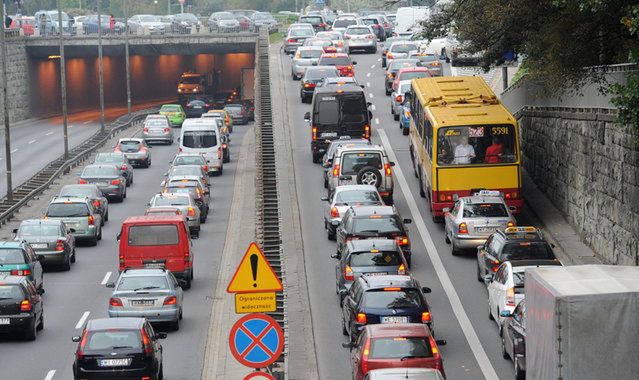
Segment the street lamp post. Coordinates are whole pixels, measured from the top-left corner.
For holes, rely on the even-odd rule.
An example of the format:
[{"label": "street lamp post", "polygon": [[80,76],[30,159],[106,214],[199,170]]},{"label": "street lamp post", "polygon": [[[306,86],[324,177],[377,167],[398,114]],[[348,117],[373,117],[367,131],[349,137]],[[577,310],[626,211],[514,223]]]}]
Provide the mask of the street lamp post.
[{"label": "street lamp post", "polygon": [[63,27],[61,5],[61,1],[57,0],[58,16],[59,38],[60,69],[61,96],[63,129],[64,151],[64,158],[66,161],[69,157],[68,142],[67,100],[66,85],[65,56],[63,37]]},{"label": "street lamp post", "polygon": [[2,25],[0,28],[0,48],[2,59],[2,80],[3,102],[4,117],[5,137],[5,153],[6,163],[7,201],[13,201],[11,161],[10,127],[8,103],[7,62],[6,64],[7,57],[5,37],[5,30],[4,26],[5,14],[4,1],[0,9],[0,18]]},{"label": "street lamp post", "polygon": [[100,124],[101,132],[105,132],[104,113],[104,94],[103,71],[103,63],[102,40],[102,29],[101,22],[100,5],[100,1],[97,1],[97,7],[98,43],[99,77],[99,90],[100,112]]},{"label": "street lamp post", "polygon": [[128,19],[128,0],[123,0],[124,2],[125,31],[125,64],[126,80],[127,102],[127,113],[130,117],[131,113],[131,98],[130,75],[129,50],[129,39],[128,32],[129,34]]}]

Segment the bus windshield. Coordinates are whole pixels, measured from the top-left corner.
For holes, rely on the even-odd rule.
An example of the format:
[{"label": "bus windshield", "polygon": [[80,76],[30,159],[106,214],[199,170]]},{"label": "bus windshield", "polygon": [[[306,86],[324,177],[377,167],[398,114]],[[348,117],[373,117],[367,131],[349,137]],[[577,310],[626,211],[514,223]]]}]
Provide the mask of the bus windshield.
[{"label": "bus windshield", "polygon": [[477,125],[475,126],[461,126],[440,128],[438,132],[437,149],[437,164],[444,166],[500,164],[517,162],[516,136],[513,125]]}]

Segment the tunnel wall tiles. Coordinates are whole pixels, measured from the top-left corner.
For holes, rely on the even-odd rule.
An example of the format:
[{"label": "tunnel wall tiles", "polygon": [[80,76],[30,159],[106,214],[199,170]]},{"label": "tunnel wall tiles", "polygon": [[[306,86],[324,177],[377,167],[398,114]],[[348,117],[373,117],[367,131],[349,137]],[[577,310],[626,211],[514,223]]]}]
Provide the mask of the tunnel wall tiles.
[{"label": "tunnel wall tiles", "polygon": [[525,167],[540,188],[561,211],[587,244],[607,263],[623,265],[639,265],[639,154],[637,142],[639,137],[631,132],[630,128],[618,126],[614,122],[597,120],[591,113],[582,118],[576,114],[563,117],[541,111],[525,111],[521,120],[522,153]]}]

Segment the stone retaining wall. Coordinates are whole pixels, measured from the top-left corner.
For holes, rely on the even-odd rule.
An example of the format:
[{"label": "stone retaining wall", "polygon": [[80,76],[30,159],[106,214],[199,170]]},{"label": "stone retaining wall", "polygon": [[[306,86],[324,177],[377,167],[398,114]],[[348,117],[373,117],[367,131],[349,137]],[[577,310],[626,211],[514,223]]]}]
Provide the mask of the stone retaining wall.
[{"label": "stone retaining wall", "polygon": [[[28,60],[25,45],[21,39],[17,41],[7,41],[7,62],[8,102],[10,121],[14,122],[26,119],[29,117],[30,98],[29,97],[28,64]],[[4,122],[3,92],[0,90],[0,127]],[[0,80],[2,80],[1,71],[0,72]],[[0,64],[2,58],[0,53]]]},{"label": "stone retaining wall", "polygon": [[582,238],[605,262],[622,265],[639,265],[639,137],[628,128],[614,124],[614,111],[606,109],[544,108],[525,109],[520,113],[521,145],[525,168],[539,187],[561,211],[580,234]]}]

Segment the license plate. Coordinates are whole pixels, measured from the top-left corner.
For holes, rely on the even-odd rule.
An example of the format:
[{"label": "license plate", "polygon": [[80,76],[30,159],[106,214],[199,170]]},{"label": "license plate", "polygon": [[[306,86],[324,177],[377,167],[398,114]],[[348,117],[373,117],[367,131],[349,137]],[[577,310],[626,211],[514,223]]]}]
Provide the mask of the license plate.
[{"label": "license plate", "polygon": [[45,243],[33,243],[31,244],[30,244],[32,248],[36,249],[47,248],[47,244]]},{"label": "license plate", "polygon": [[194,106],[194,109],[202,109],[202,106]]},{"label": "license plate", "polygon": [[391,323],[389,324],[396,323],[407,323],[408,321],[408,317],[404,316],[388,316],[386,317],[382,317],[381,320],[382,323]]},{"label": "license plate", "polygon": [[375,276],[386,275],[389,273],[387,272],[368,272],[363,274],[366,276]]},{"label": "license plate", "polygon": [[165,267],[165,263],[161,262],[156,262],[158,263],[146,263],[145,262],[144,267],[149,268],[163,268]]},{"label": "license plate", "polygon": [[121,359],[102,359],[98,361],[100,367],[108,367],[125,366],[129,366],[131,363],[132,359],[130,358],[125,358]]},{"label": "license plate", "polygon": [[130,302],[132,306],[153,306],[154,304],[154,300],[131,300]]},{"label": "license plate", "polygon": [[320,137],[322,138],[337,137],[337,133],[335,132],[324,132],[323,134],[322,132]]},{"label": "license plate", "polygon": [[495,227],[475,227],[475,230],[478,232],[494,232],[498,229]]},{"label": "license plate", "polygon": [[150,132],[148,133],[153,134],[161,134],[163,131],[159,129],[152,129],[148,131]]},{"label": "license plate", "polygon": [[10,323],[10,319],[8,318],[0,318],[0,325],[9,325]]}]

